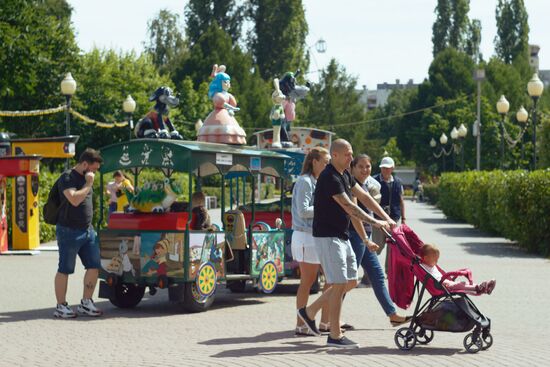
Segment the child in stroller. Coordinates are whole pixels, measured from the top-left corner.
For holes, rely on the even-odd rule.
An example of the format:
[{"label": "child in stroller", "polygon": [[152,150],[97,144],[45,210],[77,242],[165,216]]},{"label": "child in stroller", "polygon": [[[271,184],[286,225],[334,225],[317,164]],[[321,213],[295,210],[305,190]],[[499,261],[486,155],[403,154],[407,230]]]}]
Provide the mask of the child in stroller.
[{"label": "child in stroller", "polygon": [[496,280],[494,279],[477,284],[471,284],[464,281],[459,282],[448,279],[441,280],[443,276],[437,265],[440,254],[439,248],[431,244],[425,244],[421,247],[420,252],[421,258],[426,270],[448,290],[452,292],[457,291],[462,291],[469,294],[480,295],[485,293],[490,295],[496,286]]},{"label": "child in stroller", "polygon": [[[398,307],[406,309],[411,305],[416,291],[418,294],[415,308],[409,326],[401,328],[395,334],[394,341],[401,350],[410,350],[417,344],[429,344],[434,337],[434,331],[457,332],[469,332],[464,339],[463,345],[469,353],[475,353],[489,348],[492,344],[493,340],[490,330],[491,322],[489,318],[483,315],[468,296],[472,291],[476,293],[488,293],[490,283],[492,292],[495,282],[488,282],[480,284],[477,288],[473,283],[471,271],[467,269],[463,269],[452,272],[445,272],[437,264],[438,253],[430,261],[430,255],[424,257],[422,251],[424,244],[412,230],[405,223],[386,234],[388,244],[396,247],[390,252],[388,272],[388,285],[390,296]],[[461,287],[461,282],[454,281],[461,276],[468,278],[468,283]],[[426,290],[431,296],[427,301],[423,302],[423,295]],[[429,268],[436,270],[433,275]],[[427,253],[431,247],[426,247]]]}]

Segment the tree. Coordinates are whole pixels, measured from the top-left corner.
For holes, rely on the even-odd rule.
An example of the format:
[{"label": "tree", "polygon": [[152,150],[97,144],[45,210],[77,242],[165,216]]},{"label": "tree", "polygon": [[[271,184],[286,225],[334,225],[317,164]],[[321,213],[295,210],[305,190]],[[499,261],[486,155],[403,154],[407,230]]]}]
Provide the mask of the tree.
[{"label": "tree", "polygon": [[157,67],[161,73],[170,73],[174,66],[184,60],[187,54],[187,48],[182,34],[179,28],[179,15],[164,9],[162,9],[155,18],[149,21],[147,25],[149,39],[145,46],[145,50],[152,58],[153,62]]},{"label": "tree", "polygon": [[[166,76],[160,76],[150,58],[145,53],[137,57],[133,52],[119,54],[112,50],[102,50],[94,49],[82,56],[80,72],[73,74],[78,83],[78,88],[73,100],[73,108],[84,115],[101,122],[125,121],[126,117],[122,110],[122,103],[128,94],[131,94],[136,102],[136,110],[134,114],[134,122],[142,118],[153,105],[148,99],[149,95],[161,85],[172,86],[170,79]],[[129,127],[102,128],[98,126],[86,124],[82,121],[72,118],[71,133],[81,136],[78,142],[78,152],[87,146],[98,148],[119,141],[127,140],[129,136]],[[184,126],[181,122],[178,109],[172,109],[170,116],[177,129],[185,136],[185,132],[190,130],[189,126]]]},{"label": "tree", "polygon": [[433,33],[432,37],[433,49],[433,55],[434,57],[448,46],[449,38],[448,31],[451,26],[451,18],[452,13],[450,4],[450,0],[439,0],[435,9],[436,19],[432,27]]},{"label": "tree", "polygon": [[452,14],[452,23],[449,29],[449,46],[454,48],[458,50],[464,50],[465,46],[468,29],[470,23],[468,18],[469,6],[469,0],[451,0]]},{"label": "tree", "polygon": [[[65,0],[50,0],[46,1],[36,0],[23,1],[17,0],[3,0],[0,13],[0,66],[0,104],[4,110],[33,110],[56,106],[64,102],[58,89],[65,72],[77,72],[79,49],[76,44],[70,21],[72,9]],[[25,118],[4,118],[0,123],[0,127],[16,133],[21,137],[30,137],[47,134],[51,127],[63,124],[63,116],[59,115]]]},{"label": "tree", "polygon": [[497,56],[507,64],[511,64],[514,60],[518,59],[528,60],[528,38],[529,32],[528,17],[523,0],[499,0],[496,10],[497,36],[495,38],[495,47]]},{"label": "tree", "polygon": [[251,0],[248,13],[254,24],[253,32],[249,33],[249,44],[256,63],[259,67],[261,75],[265,80],[280,76],[286,72],[298,69],[306,71],[309,65],[309,59],[306,55],[306,46],[305,42],[308,30],[304,9],[301,0]]},{"label": "tree", "polygon": [[474,60],[474,63],[480,63],[483,59],[483,55],[480,53],[481,33],[482,28],[480,20],[476,19],[472,19],[468,27],[468,36],[466,40],[465,48],[465,52]]},{"label": "tree", "polygon": [[331,59],[330,63],[321,73],[319,84],[313,85],[309,97],[303,101],[305,113],[303,118],[299,122],[315,127],[325,128],[350,141],[355,136],[356,126],[350,127],[349,123],[360,122],[364,119],[364,107],[359,100],[359,95],[355,90],[357,82],[355,78],[348,75],[344,67],[338,64],[335,59]]},{"label": "tree", "polygon": [[469,7],[469,0],[439,0],[435,9],[436,19],[432,27],[433,33],[432,37],[433,47],[433,53],[434,57],[448,47],[452,47],[460,51],[466,50],[470,29],[469,31],[470,22],[468,17]]},{"label": "tree", "polygon": [[190,0],[185,7],[184,13],[186,25],[186,35],[191,45],[195,44],[204,32],[206,32],[215,21],[231,38],[233,43],[237,43],[240,39],[241,35],[241,29],[244,18],[244,5],[237,5],[235,0],[226,0],[222,1],[210,0]]}]

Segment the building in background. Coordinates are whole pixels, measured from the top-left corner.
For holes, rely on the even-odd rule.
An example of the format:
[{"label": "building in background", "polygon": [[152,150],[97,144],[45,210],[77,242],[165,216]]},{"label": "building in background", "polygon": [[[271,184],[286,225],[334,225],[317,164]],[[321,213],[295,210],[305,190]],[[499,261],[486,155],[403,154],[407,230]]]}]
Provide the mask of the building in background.
[{"label": "building in background", "polygon": [[395,84],[387,83],[377,84],[377,90],[368,90],[366,85],[363,85],[363,89],[357,91],[360,96],[360,100],[364,105],[367,111],[369,110],[386,105],[389,97],[393,91],[400,89],[407,89],[418,88],[419,84],[415,84],[411,78],[406,84],[401,84],[399,79],[396,79]]}]

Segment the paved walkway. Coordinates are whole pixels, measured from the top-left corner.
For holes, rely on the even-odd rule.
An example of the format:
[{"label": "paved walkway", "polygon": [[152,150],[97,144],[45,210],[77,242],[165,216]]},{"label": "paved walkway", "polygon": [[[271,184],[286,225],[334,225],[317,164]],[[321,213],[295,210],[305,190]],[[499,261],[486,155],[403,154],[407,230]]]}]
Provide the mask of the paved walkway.
[{"label": "paved walkway", "polygon": [[[100,319],[53,320],[52,314],[54,302],[53,281],[57,260],[56,252],[45,252],[37,256],[0,256],[0,366],[252,366],[549,366],[550,310],[550,262],[546,259],[526,254],[501,238],[489,236],[467,225],[446,220],[439,210],[427,205],[408,202],[407,221],[424,241],[438,244],[442,251],[440,265],[449,270],[469,266],[478,280],[496,277],[499,282],[493,295],[474,298],[478,307],[493,320],[494,346],[475,355],[467,354],[461,344],[465,335],[436,332],[434,340],[427,346],[418,346],[409,352],[399,352],[393,341],[395,329],[390,326],[370,288],[353,290],[344,303],[344,318],[358,328],[348,334],[363,347],[355,350],[337,350],[324,348],[325,338],[293,336],[295,284],[283,283],[275,295],[265,296],[249,290],[246,294],[234,295],[221,288],[213,308],[206,313],[188,314],[169,302],[165,291],[147,297],[133,310],[118,309],[102,299],[98,303],[107,313]],[[79,302],[83,272],[80,268],[70,279],[68,300],[73,304]]]}]

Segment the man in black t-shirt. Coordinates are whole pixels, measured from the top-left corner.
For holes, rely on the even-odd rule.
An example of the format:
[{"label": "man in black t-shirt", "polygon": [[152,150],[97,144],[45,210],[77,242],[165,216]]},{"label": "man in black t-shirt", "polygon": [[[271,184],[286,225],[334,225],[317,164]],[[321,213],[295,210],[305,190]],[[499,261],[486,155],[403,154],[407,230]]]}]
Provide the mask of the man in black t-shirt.
[{"label": "man in black t-shirt", "polygon": [[56,183],[60,194],[61,204],[59,208],[56,229],[56,234],[59,251],[59,259],[58,270],[55,277],[55,292],[57,303],[54,316],[58,318],[74,318],[77,314],[67,305],[66,296],[68,281],[68,276],[74,272],[77,254],[86,268],[84,280],[84,286],[83,297],[77,309],[78,315],[99,316],[103,313],[95,306],[92,297],[98,279],[99,271],[101,266],[99,249],[95,241],[96,234],[92,226],[93,207],[92,196],[92,190],[95,174],[103,161],[98,151],[88,148],[82,153],[76,166],[72,169],[63,173]]},{"label": "man in black t-shirt", "polygon": [[[340,329],[340,318],[343,293],[357,286],[357,268],[355,256],[348,238],[348,229],[351,216],[377,227],[384,227],[388,229],[395,224],[372,197],[358,185],[348,170],[353,157],[352,147],[346,140],[338,139],[332,143],[330,150],[331,156],[331,162],[325,169],[318,178],[315,191],[314,208],[313,233],[319,258],[327,281],[332,286],[310,306],[298,310],[298,314],[314,334],[319,334],[314,318],[325,302],[329,301],[330,315],[330,334],[327,340],[327,346],[347,348],[358,348],[358,344],[343,336]],[[385,221],[377,220],[366,213],[356,204],[351,200],[352,194],[367,207],[382,217]]]}]

